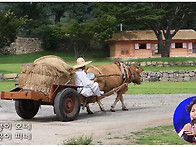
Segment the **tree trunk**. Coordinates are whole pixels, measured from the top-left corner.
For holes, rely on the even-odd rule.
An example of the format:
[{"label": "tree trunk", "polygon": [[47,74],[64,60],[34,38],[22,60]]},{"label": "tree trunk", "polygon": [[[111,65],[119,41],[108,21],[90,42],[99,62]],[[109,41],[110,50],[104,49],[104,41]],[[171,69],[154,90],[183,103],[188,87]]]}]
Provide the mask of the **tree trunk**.
[{"label": "tree trunk", "polygon": [[164,46],[163,42],[162,33],[159,33],[158,38],[158,54],[162,54],[163,48],[163,44]]},{"label": "tree trunk", "polygon": [[165,42],[165,46],[164,44],[163,49],[161,55],[163,57],[170,57],[170,49],[172,38],[170,37],[166,39]]},{"label": "tree trunk", "polygon": [[75,41],[74,43],[74,48],[75,56],[76,60],[79,56],[78,49],[78,45]]},{"label": "tree trunk", "polygon": [[60,14],[56,14],[55,17],[55,25],[58,23],[60,23],[61,15]]}]

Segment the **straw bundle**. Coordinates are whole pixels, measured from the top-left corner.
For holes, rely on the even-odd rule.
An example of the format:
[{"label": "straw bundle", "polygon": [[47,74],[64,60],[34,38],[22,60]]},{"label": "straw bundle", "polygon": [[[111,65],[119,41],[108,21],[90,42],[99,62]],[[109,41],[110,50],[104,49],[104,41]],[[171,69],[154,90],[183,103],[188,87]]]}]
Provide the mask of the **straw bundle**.
[{"label": "straw bundle", "polygon": [[21,68],[21,72],[19,78],[19,87],[30,90],[39,91],[43,92],[44,94],[49,95],[51,85],[54,83],[60,84],[64,84],[68,82],[72,77],[74,73],[74,69],[72,67],[65,63],[65,61],[59,57],[50,55],[51,56],[44,56],[35,60],[33,63],[27,64],[22,66]]}]

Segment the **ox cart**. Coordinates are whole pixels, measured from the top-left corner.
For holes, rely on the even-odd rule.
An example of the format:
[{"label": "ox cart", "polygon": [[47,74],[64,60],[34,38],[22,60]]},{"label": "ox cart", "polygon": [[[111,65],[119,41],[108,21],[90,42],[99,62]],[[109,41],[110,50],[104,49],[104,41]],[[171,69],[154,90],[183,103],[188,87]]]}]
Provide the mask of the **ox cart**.
[{"label": "ox cart", "polygon": [[127,86],[127,83],[123,83],[123,84],[116,88],[108,92],[101,96],[97,97],[84,97],[77,92],[77,90],[78,86],[73,85],[69,84],[64,85],[58,84],[52,84],[50,90],[49,94],[48,96],[41,92],[37,92],[32,90],[28,90],[28,89],[25,90],[19,87],[14,88],[14,89],[9,92],[1,92],[1,99],[6,100],[14,100],[15,102],[15,108],[16,112],[21,118],[26,119],[30,119],[34,117],[37,113],[39,109],[40,105],[51,105],[54,107],[54,111],[59,119],[59,120],[64,121],[71,121],[76,119],[80,111],[81,105],[83,108],[89,103],[94,103],[110,95],[115,93],[126,86]]}]

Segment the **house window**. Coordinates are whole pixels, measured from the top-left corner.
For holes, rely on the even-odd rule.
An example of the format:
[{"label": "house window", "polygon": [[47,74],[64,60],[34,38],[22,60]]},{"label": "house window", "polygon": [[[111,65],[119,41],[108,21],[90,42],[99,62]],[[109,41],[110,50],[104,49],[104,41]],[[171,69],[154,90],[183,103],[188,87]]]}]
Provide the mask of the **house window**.
[{"label": "house window", "polygon": [[158,44],[152,44],[152,51],[153,55],[156,54],[158,54]]},{"label": "house window", "polygon": [[122,55],[126,55],[129,54],[129,46],[127,45],[122,45],[121,48],[121,53]]},{"label": "house window", "polygon": [[193,49],[192,43],[188,43],[188,52],[191,53],[192,53],[192,49]]},{"label": "house window", "polygon": [[183,43],[183,48],[187,48],[187,43]]},{"label": "house window", "polygon": [[183,48],[183,44],[181,43],[175,43],[175,48]]},{"label": "house window", "polygon": [[196,53],[196,43],[192,43],[192,53]]},{"label": "house window", "polygon": [[139,45],[139,49],[146,49],[146,47],[147,49],[146,44],[142,43],[140,44]]},{"label": "house window", "polygon": [[139,49],[139,44],[135,44],[135,49]]},{"label": "house window", "polygon": [[171,48],[175,48],[173,49],[178,48],[186,48],[186,43],[171,43]]},{"label": "house window", "polygon": [[196,43],[188,43],[188,52],[191,53],[196,53]]},{"label": "house window", "polygon": [[149,43],[145,44],[147,43],[138,43],[140,44],[135,44],[135,49],[151,49],[151,44]]},{"label": "house window", "polygon": [[151,44],[147,43],[146,45],[146,49],[151,49]]}]

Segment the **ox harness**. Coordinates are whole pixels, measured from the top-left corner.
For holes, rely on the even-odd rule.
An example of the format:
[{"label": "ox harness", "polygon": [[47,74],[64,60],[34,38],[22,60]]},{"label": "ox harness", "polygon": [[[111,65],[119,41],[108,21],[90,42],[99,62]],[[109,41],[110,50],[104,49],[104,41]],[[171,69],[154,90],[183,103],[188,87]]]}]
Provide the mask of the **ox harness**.
[{"label": "ox harness", "polygon": [[128,82],[134,79],[134,77],[129,68],[130,67],[127,67],[125,63],[122,61],[117,61],[113,63],[116,64],[121,72],[122,73],[123,83],[126,82]]},{"label": "ox harness", "polygon": [[121,72],[121,74],[103,74],[98,67],[96,67],[92,65],[90,66],[95,69],[99,72],[100,75],[94,77],[98,78],[101,77],[116,76],[122,76],[123,80],[122,84],[123,83],[126,83],[124,82],[128,83],[133,80],[134,80],[134,76],[132,72],[131,73],[131,68],[130,70],[123,61],[115,61],[114,64],[117,65],[117,66]]}]

